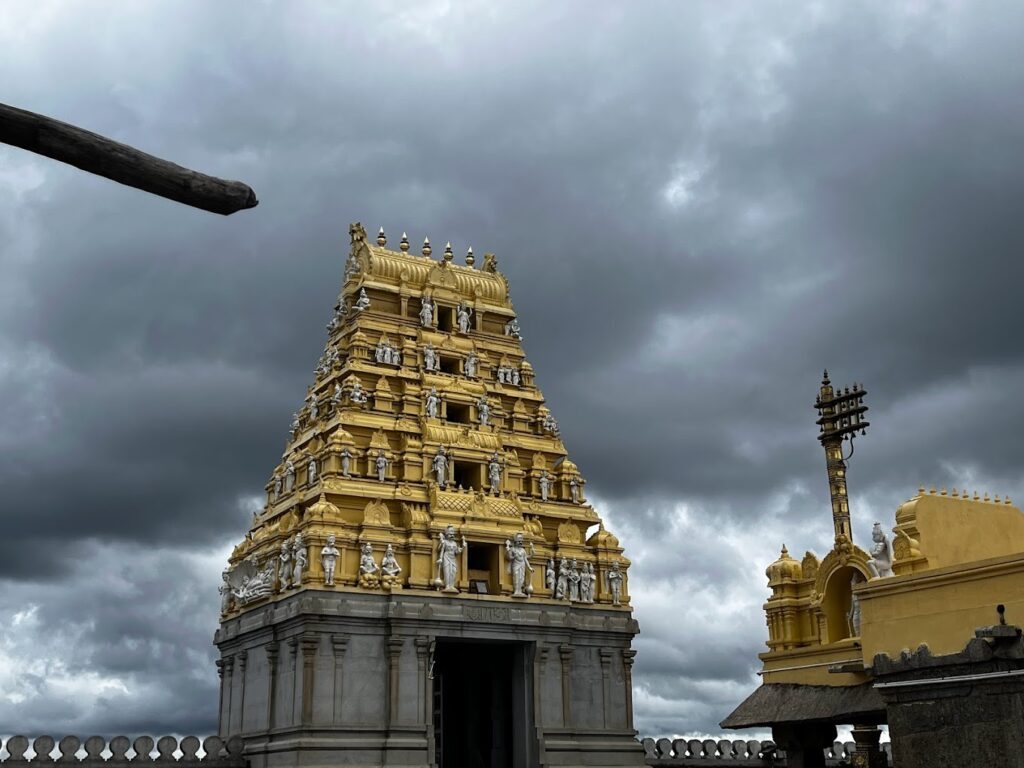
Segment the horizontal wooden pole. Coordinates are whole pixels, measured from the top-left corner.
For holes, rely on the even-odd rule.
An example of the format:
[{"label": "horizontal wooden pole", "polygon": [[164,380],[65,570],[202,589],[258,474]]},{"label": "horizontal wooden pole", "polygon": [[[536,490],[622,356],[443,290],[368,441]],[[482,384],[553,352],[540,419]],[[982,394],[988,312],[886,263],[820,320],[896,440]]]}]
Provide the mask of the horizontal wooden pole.
[{"label": "horizontal wooden pole", "polygon": [[191,170],[94,133],[51,118],[0,103],[0,141],[74,166],[80,169],[147,192],[214,213],[229,215],[237,211],[255,207],[258,201],[253,190],[244,183],[217,178]]}]

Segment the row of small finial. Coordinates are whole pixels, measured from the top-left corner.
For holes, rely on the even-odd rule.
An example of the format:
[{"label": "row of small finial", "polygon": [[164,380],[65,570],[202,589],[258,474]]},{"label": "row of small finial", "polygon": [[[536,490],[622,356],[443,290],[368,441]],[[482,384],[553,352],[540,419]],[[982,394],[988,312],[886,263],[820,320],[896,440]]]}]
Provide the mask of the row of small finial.
[{"label": "row of small finial", "polygon": [[948,491],[943,487],[937,491],[935,486],[926,491],[925,486],[920,486],[918,490],[918,495],[931,495],[948,496],[954,498],[961,498],[967,500],[981,501],[999,504],[1011,505],[1012,503],[1008,494],[1002,501],[997,493],[992,499],[987,492],[981,495],[976,491],[973,492],[973,498],[970,491],[964,489],[960,492],[954,487]]},{"label": "row of small finial", "polygon": [[[450,242],[448,242],[445,247],[442,259],[446,262],[451,262],[454,257],[453,250]],[[399,246],[400,250],[406,254],[409,250],[410,246],[407,234],[403,231]],[[430,257],[432,252],[432,248],[430,244],[429,237],[425,237],[423,243],[421,254],[425,257]],[[378,231],[377,244],[381,247],[385,247],[387,243],[387,238],[382,225]],[[475,258],[472,247],[469,247],[466,254],[465,261],[466,265],[472,267],[475,263]]]}]

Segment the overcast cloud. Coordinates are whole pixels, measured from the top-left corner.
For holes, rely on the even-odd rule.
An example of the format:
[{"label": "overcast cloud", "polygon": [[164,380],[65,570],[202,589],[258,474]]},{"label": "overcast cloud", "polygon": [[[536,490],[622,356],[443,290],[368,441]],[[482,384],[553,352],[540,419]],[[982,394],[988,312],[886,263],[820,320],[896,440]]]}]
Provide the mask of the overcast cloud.
[{"label": "overcast cloud", "polygon": [[862,540],[923,482],[1024,496],[1015,437],[1024,416],[1024,340],[1018,332],[1024,188],[1024,68],[1019,66],[1024,6],[1011,2],[651,2],[381,3],[161,2],[106,4],[27,0],[0,8],[0,100],[98,131],[188,166],[251,184],[260,207],[224,219],[137,192],[10,147],[0,152],[0,733],[213,732],[218,698],[212,646],[219,570],[247,525],[321,350],[346,255],[350,220],[409,239],[497,253],[522,321],[527,354],[594,500],[626,547],[640,635],[634,679],[638,727],[644,735],[707,733],[754,687],[764,640],[765,568],[783,541],[797,554],[832,543],[826,480],[811,404],[824,366],[838,383],[866,382],[872,426],[850,467],[854,535]]}]

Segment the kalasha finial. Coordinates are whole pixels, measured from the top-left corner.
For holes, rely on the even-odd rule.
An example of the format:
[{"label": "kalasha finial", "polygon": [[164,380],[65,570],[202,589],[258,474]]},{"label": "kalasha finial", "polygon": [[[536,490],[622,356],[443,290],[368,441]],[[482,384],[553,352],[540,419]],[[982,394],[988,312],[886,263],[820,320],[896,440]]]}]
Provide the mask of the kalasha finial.
[{"label": "kalasha finial", "polygon": [[381,226],[378,233],[377,240],[377,244],[382,247],[386,245],[387,241],[383,226]]},{"label": "kalasha finial", "polygon": [[421,252],[423,256],[428,257],[431,255],[432,251],[428,237],[425,236]]},{"label": "kalasha finial", "polygon": [[827,369],[824,369],[823,376],[822,385],[825,386],[830,384],[829,376],[828,373]]},{"label": "kalasha finial", "polygon": [[472,267],[475,263],[475,259],[471,245],[467,251],[466,257],[465,262],[466,260],[466,265]]},{"label": "kalasha finial", "polygon": [[446,245],[443,255],[443,260],[450,263],[453,259],[453,252],[452,247],[450,241]]},{"label": "kalasha finial", "polygon": [[401,238],[399,247],[402,252],[408,252],[410,247],[408,238],[406,233],[403,231]]}]

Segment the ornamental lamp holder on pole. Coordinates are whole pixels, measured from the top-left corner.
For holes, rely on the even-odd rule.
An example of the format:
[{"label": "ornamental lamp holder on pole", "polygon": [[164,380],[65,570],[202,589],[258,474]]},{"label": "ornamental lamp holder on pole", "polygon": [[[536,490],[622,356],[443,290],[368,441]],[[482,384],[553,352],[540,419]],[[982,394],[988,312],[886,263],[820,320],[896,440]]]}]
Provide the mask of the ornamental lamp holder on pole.
[{"label": "ornamental lamp holder on pole", "polygon": [[[818,438],[825,450],[836,539],[837,543],[842,539],[852,543],[846,481],[846,463],[853,454],[853,441],[858,434],[865,435],[869,422],[863,417],[869,408],[862,402],[867,390],[857,383],[843,389],[833,388],[826,369],[815,404],[819,417],[816,422],[819,427]],[[844,441],[850,441],[850,453],[844,457],[842,447]]]}]

